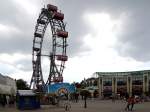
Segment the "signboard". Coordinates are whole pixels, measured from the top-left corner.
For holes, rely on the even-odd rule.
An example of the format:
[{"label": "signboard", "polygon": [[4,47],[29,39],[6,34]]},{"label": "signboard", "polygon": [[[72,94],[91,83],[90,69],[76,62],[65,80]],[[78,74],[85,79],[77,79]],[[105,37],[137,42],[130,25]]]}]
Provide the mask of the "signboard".
[{"label": "signboard", "polygon": [[76,91],[76,89],[74,85],[70,85],[69,83],[55,83],[57,84],[48,85],[47,93],[48,91],[48,93],[57,94],[65,93],[66,94],[72,93]]}]

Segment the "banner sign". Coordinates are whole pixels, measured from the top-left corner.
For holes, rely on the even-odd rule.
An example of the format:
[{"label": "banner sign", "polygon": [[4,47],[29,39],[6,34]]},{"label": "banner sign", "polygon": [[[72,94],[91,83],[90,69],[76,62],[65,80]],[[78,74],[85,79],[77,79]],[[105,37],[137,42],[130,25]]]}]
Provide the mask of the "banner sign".
[{"label": "banner sign", "polygon": [[47,88],[48,91],[46,92],[54,94],[55,92],[55,94],[59,94],[63,93],[67,94],[75,92],[76,90],[75,86],[68,83],[55,83],[57,84],[48,85],[48,90]]}]

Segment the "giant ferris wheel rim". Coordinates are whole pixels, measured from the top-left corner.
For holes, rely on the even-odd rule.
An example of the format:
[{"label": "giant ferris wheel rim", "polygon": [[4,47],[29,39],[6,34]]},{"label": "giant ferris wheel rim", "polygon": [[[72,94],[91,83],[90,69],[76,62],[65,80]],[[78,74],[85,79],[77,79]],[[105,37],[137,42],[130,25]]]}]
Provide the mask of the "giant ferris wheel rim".
[{"label": "giant ferris wheel rim", "polygon": [[[49,71],[49,76],[47,81],[46,84],[50,84],[54,78],[56,74],[51,72],[56,72],[58,76],[62,76],[65,64],[65,61],[67,61],[67,57],[68,58],[66,54],[67,42],[68,32],[66,32],[65,27],[65,25],[63,21],[64,16],[62,13],[58,12],[57,11],[56,6],[50,5],[52,6],[47,7],[47,8],[42,8],[41,12],[39,15],[35,28],[34,36],[33,40],[32,55],[32,60],[33,74],[31,79],[30,86],[31,88],[32,83],[35,83],[36,87],[38,85],[45,85],[43,78],[41,61],[43,41],[46,29],[47,29],[48,25],[50,25],[52,34],[52,45],[51,54],[49,55],[51,63]],[[60,62],[61,63],[59,69],[55,63],[56,61],[56,57]],[[60,52],[63,54],[56,54],[57,52],[55,51],[59,48],[61,48],[62,51]],[[62,40],[61,44],[58,44],[57,41],[58,38],[62,38],[59,40]],[[52,10],[48,8],[50,8],[51,7],[52,9]],[[53,78],[53,79],[50,78],[54,77]]]}]

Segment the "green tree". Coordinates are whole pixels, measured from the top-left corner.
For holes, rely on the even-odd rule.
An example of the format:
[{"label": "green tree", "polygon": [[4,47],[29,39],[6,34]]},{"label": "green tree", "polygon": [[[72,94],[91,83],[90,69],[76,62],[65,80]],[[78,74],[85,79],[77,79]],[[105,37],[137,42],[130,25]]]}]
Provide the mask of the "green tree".
[{"label": "green tree", "polygon": [[85,81],[83,79],[80,83],[81,87],[81,89],[83,89],[87,86]]},{"label": "green tree", "polygon": [[27,83],[27,82],[22,79],[18,79],[17,81],[16,79],[16,85],[18,90],[29,90],[30,89],[28,84]]},{"label": "green tree", "polygon": [[92,85],[97,86],[98,84],[98,82],[96,78],[94,81],[94,84]]}]

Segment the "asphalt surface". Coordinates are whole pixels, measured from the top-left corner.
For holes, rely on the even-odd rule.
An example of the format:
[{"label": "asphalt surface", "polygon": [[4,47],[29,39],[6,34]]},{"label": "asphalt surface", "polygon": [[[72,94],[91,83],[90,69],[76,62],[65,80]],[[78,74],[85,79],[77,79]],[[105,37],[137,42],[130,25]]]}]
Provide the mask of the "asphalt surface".
[{"label": "asphalt surface", "polygon": [[[71,108],[67,112],[127,112],[125,111],[126,103],[125,101],[119,101],[121,100],[113,102],[110,100],[101,100],[95,99],[97,100],[87,100],[87,108],[84,108],[84,101],[81,101],[81,99],[78,103],[72,102],[70,102]],[[66,112],[64,106],[63,107],[64,103],[61,104],[63,105],[58,106],[46,105],[40,107],[42,108],[35,110],[24,110],[22,111],[15,108],[17,107],[8,107],[8,106],[4,108],[0,107],[0,112]],[[135,105],[133,111],[134,112],[150,112],[150,102],[144,102],[136,104]]]}]

